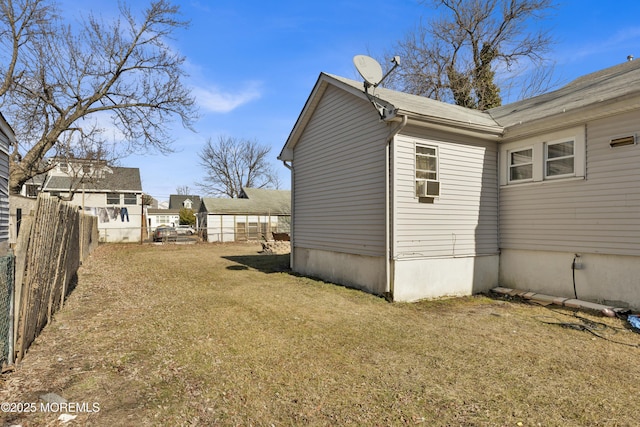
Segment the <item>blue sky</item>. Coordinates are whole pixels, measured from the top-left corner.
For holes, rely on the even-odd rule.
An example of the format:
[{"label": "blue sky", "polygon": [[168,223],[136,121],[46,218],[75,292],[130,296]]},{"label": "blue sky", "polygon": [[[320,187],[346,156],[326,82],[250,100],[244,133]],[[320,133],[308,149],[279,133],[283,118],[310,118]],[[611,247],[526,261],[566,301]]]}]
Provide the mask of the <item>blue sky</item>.
[{"label": "blue sky", "polygon": [[[144,192],[163,202],[180,187],[187,186],[198,195],[196,183],[202,180],[204,171],[198,162],[198,152],[209,138],[216,140],[221,136],[250,139],[271,146],[270,160],[277,171],[284,189],[289,189],[289,171],[276,159],[320,73],[327,72],[359,80],[351,59],[356,54],[377,54],[386,51],[432,12],[416,0],[332,0],[316,1],[294,0],[267,1],[243,0],[178,0],[183,18],[191,21],[190,27],[177,33],[172,46],[187,58],[188,83],[197,99],[201,114],[195,133],[176,125],[172,132],[176,140],[174,153],[168,155],[154,154],[127,157],[121,165],[140,168]],[[556,62],[555,77],[563,82],[625,61],[630,54],[640,58],[640,3],[636,0],[597,1],[593,0],[558,1],[559,6],[545,23],[557,41],[550,56]],[[90,9],[107,17],[114,12],[114,4],[100,0],[62,0],[63,11],[70,19]],[[144,7],[149,1],[129,0],[133,10]]]}]

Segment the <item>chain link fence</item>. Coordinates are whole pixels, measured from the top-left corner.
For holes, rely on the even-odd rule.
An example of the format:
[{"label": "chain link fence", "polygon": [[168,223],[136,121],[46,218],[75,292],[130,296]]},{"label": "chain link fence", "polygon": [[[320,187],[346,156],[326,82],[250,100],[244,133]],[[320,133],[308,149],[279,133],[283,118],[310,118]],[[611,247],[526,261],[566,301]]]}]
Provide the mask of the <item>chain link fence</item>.
[{"label": "chain link fence", "polygon": [[13,345],[13,329],[12,320],[13,308],[12,303],[13,299],[14,275],[14,263],[15,257],[12,254],[0,257],[0,365],[14,362],[10,356]]}]

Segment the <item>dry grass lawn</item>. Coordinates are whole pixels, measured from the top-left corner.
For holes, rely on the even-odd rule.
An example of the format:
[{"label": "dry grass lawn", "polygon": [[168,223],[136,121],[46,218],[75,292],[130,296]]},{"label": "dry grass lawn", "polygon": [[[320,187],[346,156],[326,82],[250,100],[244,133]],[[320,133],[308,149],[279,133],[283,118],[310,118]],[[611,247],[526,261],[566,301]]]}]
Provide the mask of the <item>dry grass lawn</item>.
[{"label": "dry grass lawn", "polygon": [[[626,330],[621,320],[530,305],[480,296],[409,304],[393,304],[362,292],[291,274],[287,271],[288,256],[258,255],[258,245],[101,245],[79,272],[79,283],[51,324],[46,327],[15,372],[2,376],[0,402],[38,402],[40,395],[52,391],[72,402],[99,403],[99,412],[82,413],[65,425],[126,426],[232,425],[275,426],[414,425],[437,426],[631,426],[639,423],[640,335]],[[38,426],[61,425],[59,413],[4,413],[4,425]],[[590,325],[592,334],[577,325]]]}]

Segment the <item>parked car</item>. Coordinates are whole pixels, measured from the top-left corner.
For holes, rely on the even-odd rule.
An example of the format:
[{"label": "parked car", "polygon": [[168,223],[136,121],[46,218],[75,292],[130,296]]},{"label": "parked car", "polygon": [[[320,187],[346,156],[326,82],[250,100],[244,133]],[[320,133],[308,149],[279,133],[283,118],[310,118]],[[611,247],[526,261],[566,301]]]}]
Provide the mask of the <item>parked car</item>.
[{"label": "parked car", "polygon": [[177,230],[173,227],[161,226],[156,228],[153,234],[153,242],[166,241],[176,241],[178,235]]},{"label": "parked car", "polygon": [[183,235],[192,235],[196,232],[194,228],[190,225],[178,225],[176,228],[177,233]]}]

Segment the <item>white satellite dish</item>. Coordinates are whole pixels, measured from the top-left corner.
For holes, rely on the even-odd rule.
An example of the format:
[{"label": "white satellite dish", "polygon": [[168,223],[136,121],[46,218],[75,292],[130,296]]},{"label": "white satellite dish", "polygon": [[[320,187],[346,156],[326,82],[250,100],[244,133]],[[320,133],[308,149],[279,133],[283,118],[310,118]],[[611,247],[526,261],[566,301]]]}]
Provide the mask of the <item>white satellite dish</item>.
[{"label": "white satellite dish", "polygon": [[383,73],[381,65],[374,59],[368,56],[364,55],[356,55],[353,59],[354,64],[359,73],[365,81],[366,84],[370,86],[377,86],[383,78]]}]

